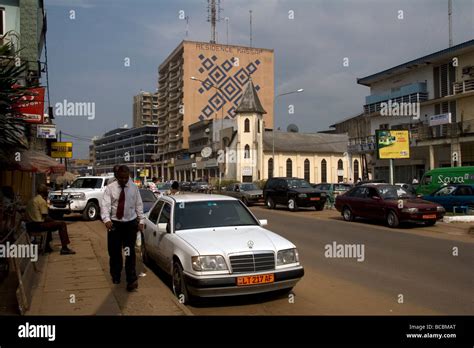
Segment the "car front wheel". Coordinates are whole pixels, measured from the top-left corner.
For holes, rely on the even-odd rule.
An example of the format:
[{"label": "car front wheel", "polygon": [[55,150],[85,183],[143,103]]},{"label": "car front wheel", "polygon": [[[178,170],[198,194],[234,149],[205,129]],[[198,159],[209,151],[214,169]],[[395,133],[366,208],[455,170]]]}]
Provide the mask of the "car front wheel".
[{"label": "car front wheel", "polygon": [[99,215],[99,208],[97,204],[93,202],[89,202],[86,206],[85,211],[84,209],[83,216],[84,220],[89,221],[93,221],[97,219]]},{"label": "car front wheel", "polygon": [[182,266],[178,261],[175,261],[173,265],[172,281],[173,291],[175,295],[181,303],[185,304],[189,303],[190,297],[189,299],[189,294],[187,290],[186,283]]},{"label": "car front wheel", "polygon": [[354,220],[354,214],[353,216],[352,212],[349,207],[344,207],[343,210],[342,215],[345,221],[346,221],[350,222]]},{"label": "car front wheel", "polygon": [[396,213],[392,210],[387,214],[387,225],[392,228],[398,227],[399,223],[399,219]]}]

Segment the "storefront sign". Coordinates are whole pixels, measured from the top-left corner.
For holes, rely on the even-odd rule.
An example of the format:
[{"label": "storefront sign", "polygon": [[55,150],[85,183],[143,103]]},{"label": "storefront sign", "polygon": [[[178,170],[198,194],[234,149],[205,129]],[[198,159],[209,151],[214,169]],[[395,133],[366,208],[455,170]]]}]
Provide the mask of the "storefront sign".
[{"label": "storefront sign", "polygon": [[19,104],[17,108],[21,115],[20,117],[29,123],[43,123],[44,111],[44,100],[45,90],[42,86],[38,88],[33,88],[29,90],[29,95],[22,97]]},{"label": "storefront sign", "polygon": [[433,115],[429,117],[429,126],[434,126],[446,124],[451,123],[451,113],[445,113],[443,114]]},{"label": "storefront sign", "polygon": [[409,130],[376,130],[376,134],[377,154],[379,159],[397,159],[410,158],[410,153]]},{"label": "storefront sign", "polygon": [[37,125],[37,138],[48,139],[56,139],[56,125]]},{"label": "storefront sign", "polygon": [[53,142],[51,145],[51,157],[56,158],[72,158],[72,154],[73,143],[71,142]]}]

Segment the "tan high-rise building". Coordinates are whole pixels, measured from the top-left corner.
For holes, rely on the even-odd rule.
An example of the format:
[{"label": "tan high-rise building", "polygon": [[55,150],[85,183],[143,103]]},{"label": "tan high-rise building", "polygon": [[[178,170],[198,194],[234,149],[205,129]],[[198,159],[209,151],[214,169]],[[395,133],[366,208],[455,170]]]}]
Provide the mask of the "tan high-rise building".
[{"label": "tan high-rise building", "polygon": [[133,127],[137,128],[148,125],[158,125],[158,93],[143,92],[133,97]]},{"label": "tan high-rise building", "polygon": [[244,89],[247,83],[251,77],[259,96],[262,104],[267,113],[263,118],[264,127],[273,128],[274,68],[274,53],[272,49],[267,49],[189,41],[183,41],[165,60],[159,67],[158,88],[158,157],[160,158],[161,176],[167,179],[173,178],[174,163],[176,158],[186,156],[189,145],[189,125],[202,120],[223,119],[233,119]]}]

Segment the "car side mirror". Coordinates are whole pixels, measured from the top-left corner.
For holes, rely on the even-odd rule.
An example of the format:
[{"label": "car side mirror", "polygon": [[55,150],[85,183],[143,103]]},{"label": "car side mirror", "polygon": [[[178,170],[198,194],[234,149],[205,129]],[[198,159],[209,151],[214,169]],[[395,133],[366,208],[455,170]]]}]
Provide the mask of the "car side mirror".
[{"label": "car side mirror", "polygon": [[261,226],[265,226],[268,225],[268,220],[266,219],[260,219],[259,221]]},{"label": "car side mirror", "polygon": [[161,233],[165,233],[168,232],[168,223],[158,223],[157,227],[157,231]]}]

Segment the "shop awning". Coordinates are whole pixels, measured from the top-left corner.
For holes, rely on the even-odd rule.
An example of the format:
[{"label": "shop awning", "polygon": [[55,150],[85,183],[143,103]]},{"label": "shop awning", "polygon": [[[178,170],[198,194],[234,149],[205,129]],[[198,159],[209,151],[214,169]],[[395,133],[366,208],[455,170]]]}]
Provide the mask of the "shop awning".
[{"label": "shop awning", "polygon": [[38,173],[57,174],[65,174],[65,166],[52,158],[41,152],[32,150],[28,150],[20,153],[20,160],[16,164],[17,169],[21,171],[25,171]]}]

